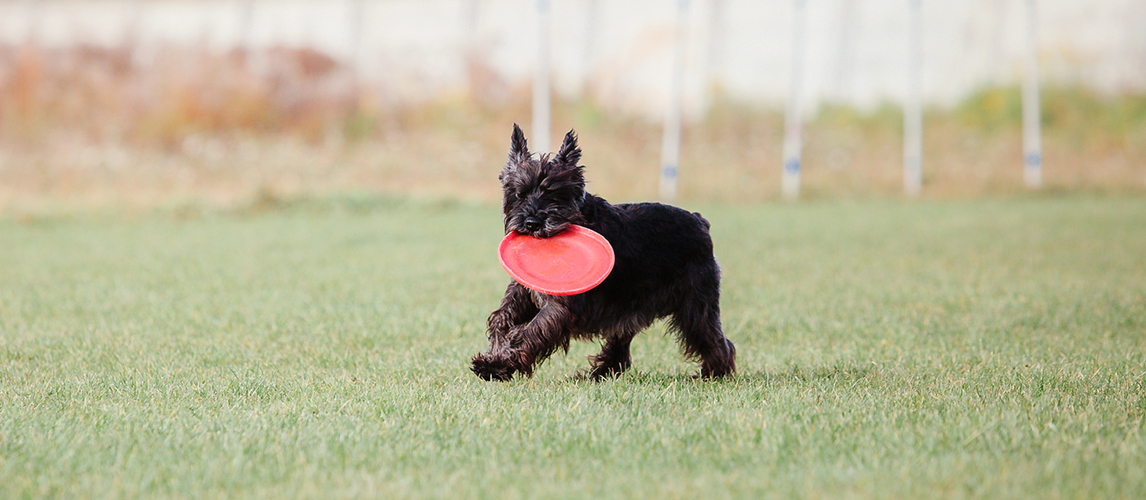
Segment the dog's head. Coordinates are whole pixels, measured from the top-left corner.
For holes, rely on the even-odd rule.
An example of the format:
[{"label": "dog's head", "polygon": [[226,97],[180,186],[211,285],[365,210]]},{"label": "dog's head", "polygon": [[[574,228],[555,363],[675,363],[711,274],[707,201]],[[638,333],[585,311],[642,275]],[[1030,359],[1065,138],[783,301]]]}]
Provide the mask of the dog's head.
[{"label": "dog's head", "polygon": [[583,223],[580,209],[586,195],[582,167],[577,165],[581,155],[575,132],[571,130],[565,135],[562,145],[555,155],[543,154],[536,158],[528,152],[525,136],[516,123],[513,128],[508,161],[499,176],[503,189],[503,210],[506,232],[513,231],[538,237],[551,237],[567,229],[570,224]]}]

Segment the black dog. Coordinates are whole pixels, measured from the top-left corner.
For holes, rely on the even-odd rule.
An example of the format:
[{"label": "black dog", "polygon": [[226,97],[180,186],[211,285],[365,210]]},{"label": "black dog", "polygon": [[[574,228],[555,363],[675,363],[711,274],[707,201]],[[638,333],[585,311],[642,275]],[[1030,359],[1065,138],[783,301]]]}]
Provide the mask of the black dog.
[{"label": "black dog", "polygon": [[591,365],[586,375],[593,379],[618,375],[631,366],[630,345],[632,338],[658,318],[667,316],[686,356],[701,361],[701,377],[721,377],[735,371],[735,347],[722,333],[719,311],[720,277],[707,222],[700,214],[657,203],[609,204],[606,200],[586,192],[576,135],[570,130],[556,155],[535,157],[528,152],[523,132],[514,124],[509,159],[499,177],[504,190],[503,209],[506,234],[512,231],[544,238],[554,236],[576,223],[602,234],[613,247],[616,262],[609,276],[599,286],[579,295],[553,296],[534,291],[512,280],[499,307],[488,318],[489,351],[472,357],[472,371],[485,380],[509,380],[516,371],[531,377],[533,370],[560,346],[567,351],[570,339],[603,338],[602,352],[590,357]]}]

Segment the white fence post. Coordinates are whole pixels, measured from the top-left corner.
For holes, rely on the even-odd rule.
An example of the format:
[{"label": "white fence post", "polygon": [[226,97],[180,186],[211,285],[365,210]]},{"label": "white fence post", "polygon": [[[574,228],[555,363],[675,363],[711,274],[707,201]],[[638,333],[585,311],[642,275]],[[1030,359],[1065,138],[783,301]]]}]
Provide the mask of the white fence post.
[{"label": "white fence post", "polygon": [[906,101],[904,107],[903,182],[905,194],[916,197],[922,190],[922,108],[921,99],[922,59],[921,34],[921,0],[909,0],[908,68],[907,73],[908,85]]},{"label": "white fence post", "polygon": [[351,40],[351,63],[354,70],[354,74],[357,75],[362,67],[363,39],[363,29],[365,13],[365,9],[364,0],[351,0],[349,11],[350,36]]},{"label": "white fence post", "polygon": [[1040,187],[1042,181],[1040,103],[1038,60],[1037,23],[1037,0],[1026,0],[1027,28],[1026,67],[1026,76],[1023,87],[1022,96],[1024,171],[1024,180],[1028,188],[1034,189]]},{"label": "white fence post", "polygon": [[672,72],[662,138],[660,189],[661,200],[671,201],[676,198],[678,181],[682,128],[682,116],[683,81],[685,75],[688,2],[687,0],[678,0],[678,18]]},{"label": "white fence post", "polygon": [[550,0],[538,0],[537,7],[538,17],[537,28],[537,53],[536,70],[532,93],[532,135],[530,139],[535,151],[546,152],[550,151],[550,47],[550,35],[551,17]]},{"label": "white fence post", "polygon": [[598,38],[601,32],[600,25],[598,0],[586,0],[585,17],[586,18],[582,51],[582,61],[583,75],[580,84],[580,97],[584,98],[586,93],[592,89],[593,83],[594,66],[596,62],[596,57]]},{"label": "white fence post", "polygon": [[783,149],[783,160],[781,186],[784,198],[791,200],[798,198],[800,188],[800,181],[802,138],[801,94],[803,90],[805,11],[805,0],[794,0],[794,10],[791,67],[791,80],[785,118]]}]

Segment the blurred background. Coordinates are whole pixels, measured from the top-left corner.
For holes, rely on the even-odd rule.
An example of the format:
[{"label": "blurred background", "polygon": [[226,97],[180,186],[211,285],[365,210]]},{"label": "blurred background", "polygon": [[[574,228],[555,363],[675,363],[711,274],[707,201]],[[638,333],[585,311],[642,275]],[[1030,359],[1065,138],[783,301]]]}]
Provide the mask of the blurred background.
[{"label": "blurred background", "polygon": [[[659,185],[663,162],[673,163],[679,199],[707,202],[756,202],[780,198],[785,136],[799,133],[800,198],[904,197],[905,124],[916,101],[921,115],[921,196],[960,197],[1043,191],[1145,193],[1146,184],[1146,3],[1139,0],[971,0],[960,2],[905,0],[332,0],[12,0],[0,2],[0,211],[19,213],[109,207],[231,206],[346,194],[494,201],[500,195],[496,179],[515,121],[540,145],[537,106],[550,106],[548,143],[552,148],[570,127],[579,132],[591,190],[615,202],[664,197]],[[1024,182],[1023,84],[1035,82],[1041,180],[1034,189]],[[663,136],[679,111],[679,161],[664,159],[672,148]]]}]

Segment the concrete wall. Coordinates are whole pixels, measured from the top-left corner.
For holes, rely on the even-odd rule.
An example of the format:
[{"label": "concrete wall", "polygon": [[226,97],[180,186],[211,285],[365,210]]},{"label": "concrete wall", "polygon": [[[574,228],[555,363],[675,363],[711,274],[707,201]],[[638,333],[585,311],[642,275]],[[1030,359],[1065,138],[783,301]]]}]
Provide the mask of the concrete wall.
[{"label": "concrete wall", "polygon": [[[115,45],[131,39],[137,62],[147,64],[164,44],[199,46],[221,51],[236,47],[308,46],[354,65],[398,99],[421,99],[467,86],[467,61],[476,61],[508,84],[523,84],[532,77],[535,57],[537,0],[166,0],[132,1],[19,0],[0,3],[0,43],[18,44],[30,39],[51,46],[85,43]],[[678,0],[552,0],[553,82],[558,92],[572,95],[588,88],[605,103],[629,110],[658,114],[668,91]],[[908,0],[807,0],[805,96],[814,104],[828,100],[866,107],[901,99],[906,89]],[[790,81],[793,0],[692,0],[689,4],[686,110],[693,113],[704,107],[709,89],[718,86],[733,97],[777,105],[784,101]],[[1026,37],[1025,0],[922,1],[923,96],[929,103],[950,104],[985,84],[1018,83],[1021,75]],[[1044,81],[1086,85],[1108,92],[1146,90],[1146,2],[1139,0],[1040,0],[1037,7],[1039,23],[1038,52]]]}]

